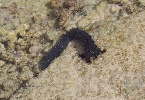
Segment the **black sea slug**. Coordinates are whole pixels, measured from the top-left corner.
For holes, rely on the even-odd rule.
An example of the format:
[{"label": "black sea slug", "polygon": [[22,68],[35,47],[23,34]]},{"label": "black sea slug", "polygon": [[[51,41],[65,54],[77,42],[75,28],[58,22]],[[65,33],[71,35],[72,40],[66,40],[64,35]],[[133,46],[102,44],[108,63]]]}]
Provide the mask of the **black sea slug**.
[{"label": "black sea slug", "polygon": [[105,51],[106,50],[101,51],[100,48],[99,48],[95,45],[93,40],[90,35],[86,32],[82,30],[78,29],[80,28],[75,28],[73,29],[72,29],[65,34],[60,37],[60,39],[52,49],[46,54],[41,61],[41,64],[40,69],[42,70],[48,67],[49,64],[56,58],[60,56],[60,55],[66,48],[69,42],[69,41],[76,40],[80,41],[82,44],[84,48],[83,52],[81,53],[83,54],[79,54],[80,57],[86,61],[86,63],[91,63],[91,62],[90,58],[93,57],[94,59],[98,57],[97,56],[101,53],[104,53]]}]

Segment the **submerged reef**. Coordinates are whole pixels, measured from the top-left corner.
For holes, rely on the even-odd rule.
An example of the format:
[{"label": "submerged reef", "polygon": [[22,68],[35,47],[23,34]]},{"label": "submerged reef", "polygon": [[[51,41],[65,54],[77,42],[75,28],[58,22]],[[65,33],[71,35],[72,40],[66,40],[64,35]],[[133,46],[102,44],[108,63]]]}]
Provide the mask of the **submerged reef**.
[{"label": "submerged reef", "polygon": [[53,0],[49,2],[49,6],[51,10],[50,12],[52,12],[55,16],[56,19],[57,17],[57,22],[59,27],[64,29],[68,31],[73,28],[77,28],[77,27],[81,29],[90,30],[102,25],[101,23],[102,23],[105,21],[109,22],[118,20],[121,18],[125,18],[130,16],[131,14],[139,12],[145,9],[144,5],[144,1],[140,0],[139,1],[133,0],[91,0],[93,1],[85,0]]},{"label": "submerged reef", "polygon": [[[4,100],[29,99],[50,99],[54,100],[59,99],[64,99],[68,100],[73,99],[119,99],[144,99],[144,92],[145,88],[144,84],[145,62],[144,30],[145,0],[1,0],[0,3],[0,71],[0,99]],[[85,63],[78,55],[80,49],[76,49],[82,45],[75,41],[70,42],[62,54],[50,66],[50,68],[40,72],[38,65],[40,60],[57,42],[56,42],[65,32],[77,27],[88,32],[92,37],[95,43],[102,51],[104,48],[108,50],[103,55],[99,55],[97,59],[90,64]]]}]

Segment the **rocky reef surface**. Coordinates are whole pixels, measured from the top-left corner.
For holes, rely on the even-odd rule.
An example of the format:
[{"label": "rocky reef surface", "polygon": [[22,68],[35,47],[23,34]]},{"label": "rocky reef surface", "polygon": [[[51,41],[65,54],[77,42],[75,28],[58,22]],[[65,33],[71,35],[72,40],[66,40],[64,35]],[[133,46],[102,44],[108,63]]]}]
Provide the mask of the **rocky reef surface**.
[{"label": "rocky reef surface", "polygon": [[[79,100],[100,99],[104,100],[105,99],[145,99],[144,93],[145,91],[145,43],[144,45],[145,37],[145,16],[145,0],[40,0],[1,0],[0,3],[0,99],[5,100],[27,99],[38,100],[42,99],[45,100],[57,100],[61,99],[66,100],[75,99]],[[39,61],[49,50],[56,42],[60,36],[70,29],[77,27],[86,31],[91,35],[95,42],[102,50],[106,48],[106,52],[95,60],[92,61],[92,64],[87,64],[76,55],[81,51],[76,51],[79,46],[76,42],[69,43],[68,48],[63,52],[61,56],[54,61],[47,69],[43,71],[39,70]]]}]

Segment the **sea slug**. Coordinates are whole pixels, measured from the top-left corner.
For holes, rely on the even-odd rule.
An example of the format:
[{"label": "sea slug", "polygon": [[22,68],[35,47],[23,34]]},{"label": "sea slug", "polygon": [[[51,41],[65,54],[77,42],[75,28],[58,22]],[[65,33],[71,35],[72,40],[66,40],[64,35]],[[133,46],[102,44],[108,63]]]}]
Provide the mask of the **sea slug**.
[{"label": "sea slug", "polygon": [[100,48],[97,47],[94,42],[90,35],[86,32],[82,30],[79,29],[79,28],[76,28],[72,29],[65,34],[61,36],[59,41],[56,44],[46,55],[46,56],[43,57],[40,62],[41,64],[40,69],[42,70],[48,67],[49,64],[56,58],[60,56],[60,55],[66,48],[69,42],[69,41],[76,40],[80,41],[82,44],[84,48],[83,52],[81,53],[83,54],[79,54],[80,57],[86,61],[86,63],[91,63],[91,62],[90,58],[93,57],[94,59],[98,57],[97,56],[101,53],[104,53],[105,51],[106,50],[101,51]]}]

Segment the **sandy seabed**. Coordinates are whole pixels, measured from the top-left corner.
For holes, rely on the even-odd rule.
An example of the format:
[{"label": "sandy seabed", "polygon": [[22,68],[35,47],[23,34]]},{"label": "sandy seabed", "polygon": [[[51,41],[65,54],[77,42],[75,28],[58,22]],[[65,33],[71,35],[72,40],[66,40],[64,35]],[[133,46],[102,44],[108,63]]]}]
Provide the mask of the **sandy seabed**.
[{"label": "sandy seabed", "polygon": [[[93,60],[91,64],[85,63],[82,59],[78,57],[78,52],[76,48],[76,42],[71,42],[61,56],[53,61],[45,71],[40,71],[38,67],[40,59],[43,55],[42,51],[47,52],[55,43],[60,35],[63,34],[61,30],[56,30],[53,26],[54,22],[53,18],[48,18],[47,15],[49,10],[46,6],[48,0],[38,1],[21,2],[17,0],[13,0],[10,2],[6,0],[8,3],[2,2],[1,3],[0,13],[6,12],[0,16],[1,21],[0,22],[1,27],[0,30],[0,99],[5,100],[72,100],[140,100],[145,100],[145,32],[145,18],[144,1],[140,0],[139,1],[141,5],[142,9],[137,12],[126,15],[124,12],[124,17],[119,18],[119,19],[111,22],[109,18],[111,18],[114,20],[114,15],[105,20],[103,24],[99,25],[95,25],[98,23],[91,24],[94,26],[91,30],[87,30],[88,33],[92,35],[92,37],[97,45],[102,49],[106,49],[106,53],[99,55],[97,59]],[[111,0],[107,3],[102,3],[108,6],[111,1],[118,2],[124,4],[129,2],[129,0],[123,0],[123,3],[119,0]],[[34,6],[30,6],[31,3]],[[104,16],[101,13],[100,16]],[[24,11],[22,12],[22,8]]]}]

